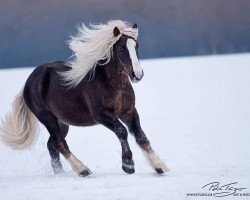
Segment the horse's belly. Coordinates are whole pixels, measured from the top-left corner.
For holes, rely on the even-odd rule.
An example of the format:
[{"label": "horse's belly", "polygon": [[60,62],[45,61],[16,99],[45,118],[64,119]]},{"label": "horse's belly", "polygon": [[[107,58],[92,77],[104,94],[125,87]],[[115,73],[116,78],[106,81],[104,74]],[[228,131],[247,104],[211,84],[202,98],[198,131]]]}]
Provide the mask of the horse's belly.
[{"label": "horse's belly", "polygon": [[74,102],[71,103],[71,104],[60,106],[62,105],[54,105],[52,109],[54,115],[61,121],[69,125],[80,126],[88,126],[95,125],[96,123],[96,122],[91,115],[87,107],[83,106],[85,105],[74,104]]},{"label": "horse's belly", "polygon": [[59,116],[58,117],[60,120],[69,125],[80,126],[91,126],[97,124],[95,120],[89,115],[85,115],[85,114],[80,116],[74,115],[73,117],[70,113],[70,115],[64,114],[63,117]]}]

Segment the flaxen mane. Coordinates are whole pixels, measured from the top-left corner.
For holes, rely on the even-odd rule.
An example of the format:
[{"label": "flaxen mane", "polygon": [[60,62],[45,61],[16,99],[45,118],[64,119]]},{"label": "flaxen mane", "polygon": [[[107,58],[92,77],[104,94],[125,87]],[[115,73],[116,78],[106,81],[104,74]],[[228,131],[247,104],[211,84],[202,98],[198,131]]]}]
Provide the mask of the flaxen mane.
[{"label": "flaxen mane", "polygon": [[[119,20],[112,20],[106,24],[90,25],[90,27],[87,27],[83,24],[78,27],[78,32],[77,36],[71,38],[68,42],[70,48],[73,52],[72,60],[69,62],[71,69],[68,71],[60,73],[68,86],[75,86],[79,84],[81,80],[85,78],[88,73],[91,72],[90,76],[93,76],[94,71],[97,64],[100,64],[99,61],[105,61],[101,63],[102,65],[106,64],[110,61],[112,54],[112,48],[114,44],[118,41],[122,34],[128,35],[133,37],[136,39],[138,35],[138,30],[133,28],[126,22]],[[114,37],[113,31],[116,26],[119,29],[121,33],[118,37]]]}]

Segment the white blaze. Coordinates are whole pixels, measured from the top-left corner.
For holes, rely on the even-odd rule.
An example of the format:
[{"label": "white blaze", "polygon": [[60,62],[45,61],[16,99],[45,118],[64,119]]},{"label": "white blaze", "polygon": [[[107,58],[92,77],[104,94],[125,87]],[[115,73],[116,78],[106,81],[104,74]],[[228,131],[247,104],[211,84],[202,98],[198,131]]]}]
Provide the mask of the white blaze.
[{"label": "white blaze", "polygon": [[135,46],[136,48],[136,43],[133,39],[129,38],[127,40],[127,48],[129,52],[129,53],[132,63],[134,73],[137,78],[141,78],[143,74],[142,69],[140,66],[140,64],[136,53]]}]

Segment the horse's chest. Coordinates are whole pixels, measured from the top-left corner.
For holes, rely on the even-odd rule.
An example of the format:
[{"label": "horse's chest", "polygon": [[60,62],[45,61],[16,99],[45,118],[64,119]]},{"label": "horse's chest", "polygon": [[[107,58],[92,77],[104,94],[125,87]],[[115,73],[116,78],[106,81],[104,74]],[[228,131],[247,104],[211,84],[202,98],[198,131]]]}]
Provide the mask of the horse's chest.
[{"label": "horse's chest", "polygon": [[133,92],[125,90],[121,90],[117,92],[114,99],[114,111],[116,115],[119,115],[124,114],[131,111],[134,106],[135,103],[133,102],[135,101],[134,98]]},{"label": "horse's chest", "polygon": [[114,103],[114,108],[115,112],[118,112],[122,110],[123,106],[123,92],[122,91],[118,91],[116,95],[115,94]]}]

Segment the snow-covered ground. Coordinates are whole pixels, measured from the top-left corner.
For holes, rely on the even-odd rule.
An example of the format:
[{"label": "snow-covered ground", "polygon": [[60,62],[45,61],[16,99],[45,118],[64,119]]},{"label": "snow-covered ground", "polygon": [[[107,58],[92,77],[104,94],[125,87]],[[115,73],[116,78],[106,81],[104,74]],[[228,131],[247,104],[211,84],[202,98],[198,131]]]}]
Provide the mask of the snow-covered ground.
[{"label": "snow-covered ground", "polygon": [[[109,200],[116,199],[142,200],[151,199],[212,199],[216,197],[187,197],[186,193],[208,192],[201,186],[214,181],[218,181],[222,184],[238,182],[236,186],[248,188],[244,192],[250,193],[250,54],[243,54],[239,55],[215,56],[202,57],[146,60],[141,62],[145,75],[141,82],[133,85],[137,99],[137,106],[141,119],[142,126],[156,151],[167,164],[171,171],[168,175],[157,175],[150,167],[130,134],[129,141],[133,154],[136,172],[131,175],[125,174],[121,168],[121,148],[118,140],[112,132],[101,126],[83,128],[71,127],[67,139],[70,148],[78,158],[92,170],[93,175],[86,178],[80,178],[72,171],[68,163],[63,159],[65,174],[53,175],[49,156],[46,145],[48,134],[45,128],[41,126],[41,134],[34,148],[24,151],[14,151],[0,143],[0,199],[4,200],[77,199],[105,199]],[[24,85],[26,79],[33,69],[27,68],[23,69],[0,70],[0,118],[10,110],[14,97]],[[224,199],[248,199],[249,197],[235,197],[231,196]]]}]

